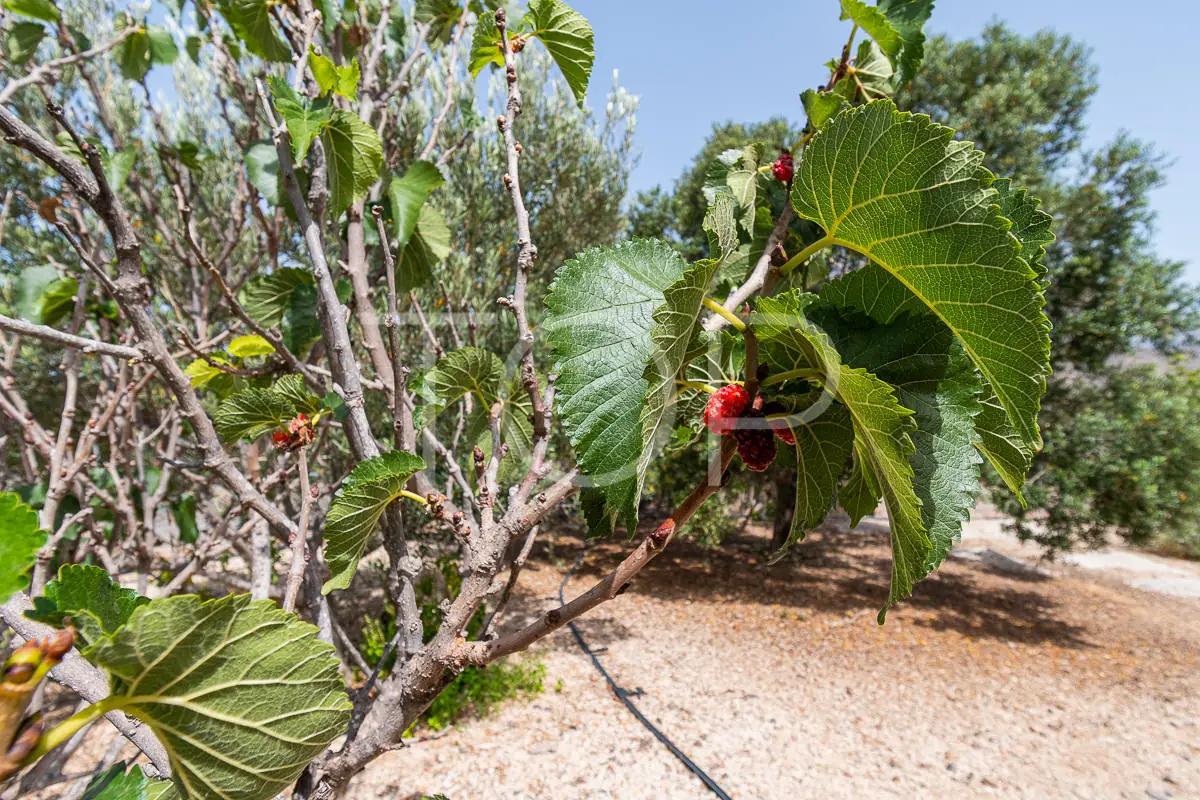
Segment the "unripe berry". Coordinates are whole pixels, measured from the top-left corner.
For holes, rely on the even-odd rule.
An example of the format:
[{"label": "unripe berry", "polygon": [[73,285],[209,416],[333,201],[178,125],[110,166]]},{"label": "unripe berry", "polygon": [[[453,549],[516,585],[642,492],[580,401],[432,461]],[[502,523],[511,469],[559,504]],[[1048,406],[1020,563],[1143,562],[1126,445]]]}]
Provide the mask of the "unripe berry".
[{"label": "unripe berry", "polygon": [[704,424],[716,435],[727,435],[732,431],[736,420],[746,408],[750,400],[749,394],[742,385],[730,384],[723,387],[711,395],[706,405],[703,416]]},{"label": "unripe berry", "polygon": [[794,162],[791,154],[784,152],[775,161],[772,165],[772,173],[777,180],[784,183],[790,182],[794,173]]},{"label": "unripe berry", "polygon": [[[776,455],[776,446],[773,432],[759,423],[751,427],[738,427],[733,430],[733,436],[737,444],[737,451],[748,469],[752,471],[761,472],[769,468]],[[742,415],[741,420],[761,420],[764,416],[762,410],[750,409]]]}]

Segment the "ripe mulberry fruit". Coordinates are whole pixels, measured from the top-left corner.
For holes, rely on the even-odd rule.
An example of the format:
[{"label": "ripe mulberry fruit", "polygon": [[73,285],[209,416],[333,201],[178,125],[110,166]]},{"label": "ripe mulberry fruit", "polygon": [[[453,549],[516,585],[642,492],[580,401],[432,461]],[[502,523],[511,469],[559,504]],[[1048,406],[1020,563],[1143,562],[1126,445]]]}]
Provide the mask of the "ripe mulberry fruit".
[{"label": "ripe mulberry fruit", "polygon": [[[773,431],[759,423],[750,423],[753,427],[738,427],[733,430],[733,436],[737,444],[737,451],[742,460],[750,471],[762,472],[769,468],[775,457],[777,451]],[[763,411],[751,409],[741,416],[741,420],[764,420]]]},{"label": "ripe mulberry fruit", "polygon": [[794,433],[784,420],[775,420],[770,423],[775,436],[788,445],[794,446],[796,442]]},{"label": "ripe mulberry fruit", "polygon": [[791,154],[784,152],[772,164],[772,172],[775,178],[780,182],[787,183],[791,181],[794,173],[794,161]]},{"label": "ripe mulberry fruit", "polygon": [[736,420],[746,408],[750,400],[749,394],[742,385],[730,384],[723,387],[711,395],[706,405],[703,416],[704,424],[716,435],[726,435],[733,431]]}]

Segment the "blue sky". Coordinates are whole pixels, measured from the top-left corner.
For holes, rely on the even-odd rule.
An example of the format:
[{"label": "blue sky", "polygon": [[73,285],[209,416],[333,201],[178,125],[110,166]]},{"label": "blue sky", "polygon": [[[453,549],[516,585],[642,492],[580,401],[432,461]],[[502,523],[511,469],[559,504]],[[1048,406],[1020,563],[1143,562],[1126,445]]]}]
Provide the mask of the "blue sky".
[{"label": "blue sky", "polygon": [[[753,121],[780,114],[802,122],[798,92],[824,79],[823,63],[837,54],[848,33],[848,23],[839,22],[837,0],[765,1],[749,0],[571,0],[595,28],[597,55],[588,103],[602,111],[612,69],[619,68],[622,85],[641,97],[637,140],[642,156],[631,185],[634,191],[659,184],[670,185],[700,147],[714,120]],[[1142,7],[1115,0],[1007,0],[1003,3],[974,0],[939,0],[929,28],[957,39],[973,37],[992,19],[1001,19],[1023,34],[1049,27],[1088,43],[1099,68],[1100,89],[1091,105],[1087,145],[1098,146],[1123,129],[1153,143],[1174,161],[1167,186],[1153,195],[1159,217],[1156,247],[1160,255],[1189,262],[1189,279],[1200,283],[1200,256],[1193,185],[1200,185],[1200,104],[1194,98],[1191,76],[1195,33],[1200,27],[1200,5],[1192,0],[1165,0]]]}]

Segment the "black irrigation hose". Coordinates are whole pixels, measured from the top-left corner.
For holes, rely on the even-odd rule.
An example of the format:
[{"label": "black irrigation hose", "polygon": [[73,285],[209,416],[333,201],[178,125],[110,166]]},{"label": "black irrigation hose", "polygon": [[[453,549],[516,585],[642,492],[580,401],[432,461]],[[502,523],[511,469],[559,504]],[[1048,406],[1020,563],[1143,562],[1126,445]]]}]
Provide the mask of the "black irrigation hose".
[{"label": "black irrigation hose", "polygon": [[[590,658],[594,666],[603,676],[614,694],[629,710],[653,735],[660,742],[693,773],[721,800],[732,800],[728,794],[706,773],[685,754],[659,729],[650,720],[645,717],[630,699],[625,689],[618,685],[589,646],[574,622],[568,622],[568,626],[576,641],[581,648]],[[567,583],[580,564],[586,552],[586,545],[563,578],[559,588],[560,605],[566,603],[564,592]]]}]

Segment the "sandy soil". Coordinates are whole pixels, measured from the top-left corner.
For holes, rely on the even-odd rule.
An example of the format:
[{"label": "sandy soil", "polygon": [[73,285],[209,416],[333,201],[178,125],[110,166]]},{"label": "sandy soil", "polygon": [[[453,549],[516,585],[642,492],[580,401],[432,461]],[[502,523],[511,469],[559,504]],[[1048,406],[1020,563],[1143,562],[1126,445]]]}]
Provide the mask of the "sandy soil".
[{"label": "sandy soil", "polygon": [[[735,798],[820,798],[961,797],[1200,798],[1200,600],[1133,587],[1144,571],[1073,563],[1035,564],[1037,553],[1007,539],[985,519],[972,525],[960,557],[952,559],[880,628],[874,616],[885,593],[889,559],[886,529],[878,519],[851,533],[832,524],[773,567],[763,559],[764,537],[753,532],[727,543],[723,552],[704,552],[684,541],[651,565],[626,595],[589,616],[580,627],[620,684],[645,693],[636,699],[641,709]],[[403,798],[418,792],[441,792],[452,798],[708,798],[713,796],[616,701],[569,633],[564,630],[535,650],[547,667],[546,694],[383,757],[351,785],[349,798]],[[581,541],[560,538],[551,559],[543,548],[527,570],[519,607],[507,622],[514,625],[549,607]],[[629,545],[613,542],[590,548],[567,593],[579,592],[618,561]],[[1184,581],[1200,577],[1197,564],[1152,559]]]}]

